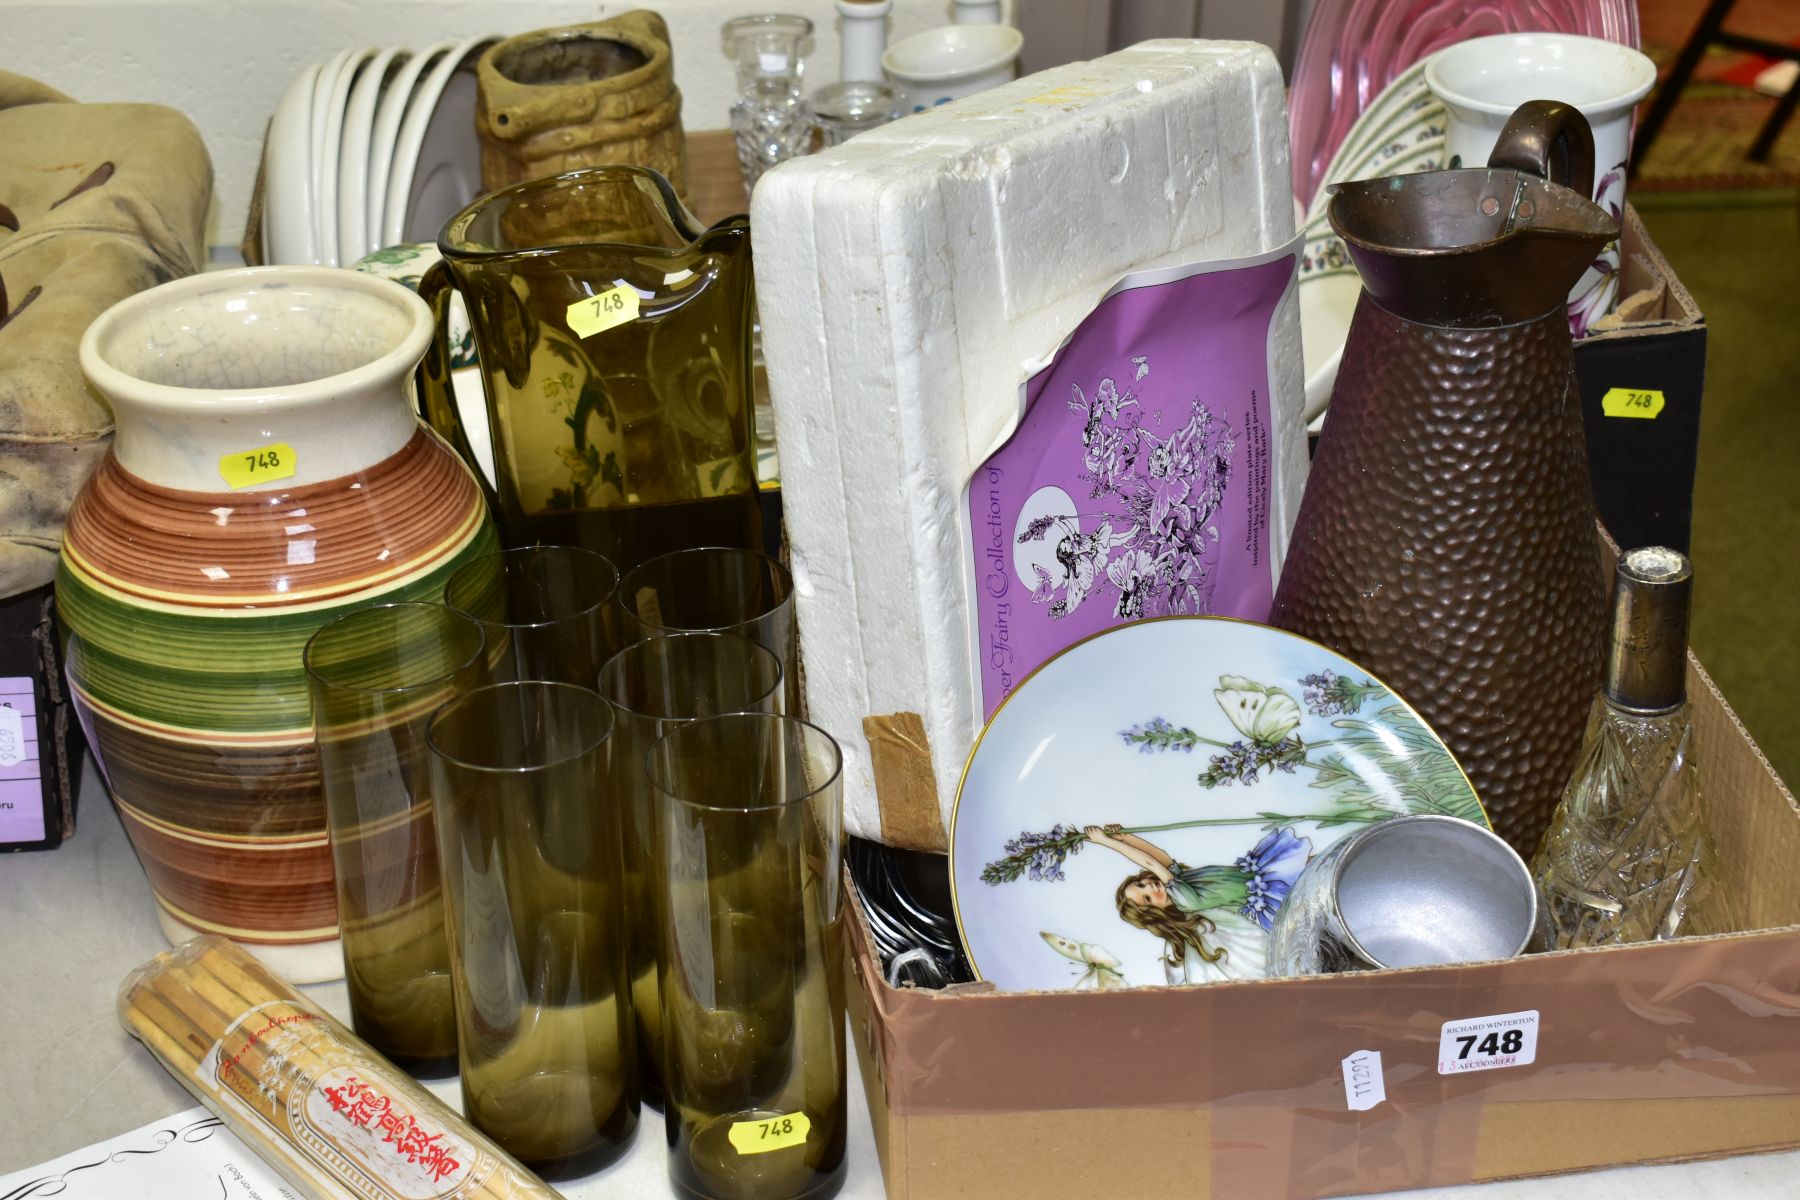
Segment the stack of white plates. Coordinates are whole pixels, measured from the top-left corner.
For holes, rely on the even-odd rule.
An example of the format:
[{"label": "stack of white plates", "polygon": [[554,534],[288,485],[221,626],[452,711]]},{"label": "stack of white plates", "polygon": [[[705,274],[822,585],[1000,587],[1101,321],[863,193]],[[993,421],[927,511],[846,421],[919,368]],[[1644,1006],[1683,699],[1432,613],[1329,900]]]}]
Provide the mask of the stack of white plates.
[{"label": "stack of white plates", "polygon": [[265,262],[346,265],[383,246],[434,240],[442,224],[481,193],[477,134],[475,61],[497,38],[489,36],[436,44],[420,51],[364,48],[346,50],[301,72],[288,88],[273,117],[266,142],[262,245]]}]

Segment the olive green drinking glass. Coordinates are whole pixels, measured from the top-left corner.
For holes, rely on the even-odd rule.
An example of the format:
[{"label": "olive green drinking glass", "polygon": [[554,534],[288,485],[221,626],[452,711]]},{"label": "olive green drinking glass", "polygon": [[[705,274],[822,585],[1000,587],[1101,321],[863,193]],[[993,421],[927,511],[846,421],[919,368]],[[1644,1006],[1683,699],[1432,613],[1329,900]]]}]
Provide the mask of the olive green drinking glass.
[{"label": "olive green drinking glass", "polygon": [[445,604],[479,622],[488,643],[494,681],[521,680],[561,681],[590,688],[601,666],[619,646],[618,613],[613,603],[619,583],[619,573],[607,557],[591,550],[567,546],[534,546],[512,549],[474,559],[455,571],[445,587]]},{"label": "olive green drinking glass", "polygon": [[800,691],[792,577],[785,567],[769,556],[749,550],[714,546],[670,552],[649,560],[627,573],[619,588],[619,603],[623,618],[623,635],[626,641],[680,632],[706,632],[732,634],[756,640],[776,652],[786,677],[784,713],[799,715]]},{"label": "olive green drinking glass", "polygon": [[611,1162],[627,1149],[638,1125],[639,1099],[628,980],[618,810],[607,780],[614,720],[607,702],[591,690],[557,682],[525,681],[486,686],[450,702],[432,718],[428,733],[460,1038],[464,1113],[476,1127],[548,1180],[583,1175]]},{"label": "olive green drinking glass", "polygon": [[651,746],[668,730],[694,719],[742,711],[775,712],[780,710],[782,673],[776,654],[758,643],[738,636],[699,633],[654,637],[629,645],[608,661],[599,676],[599,691],[614,707],[616,726],[611,786],[621,811],[631,944],[629,955],[643,1102],[660,1108],[663,1102],[655,888],[652,883],[652,790],[645,766]]},{"label": "olive green drinking glass", "polygon": [[425,737],[426,720],[440,704],[485,682],[482,631],[475,622],[438,604],[396,603],[357,609],[321,627],[308,642],[304,654],[335,875],[341,936],[353,1027],[360,1036],[403,1068],[425,1077],[455,1073],[457,1041]]},{"label": "olive green drinking glass", "polygon": [[840,1189],[845,1171],[845,1018],[841,947],[841,756],[831,737],[813,725],[777,714],[734,714],[693,721],[667,732],[653,747],[647,764],[657,800],[656,848],[663,971],[664,1084],[672,1186],[679,1196],[708,1200],[822,1200]]}]

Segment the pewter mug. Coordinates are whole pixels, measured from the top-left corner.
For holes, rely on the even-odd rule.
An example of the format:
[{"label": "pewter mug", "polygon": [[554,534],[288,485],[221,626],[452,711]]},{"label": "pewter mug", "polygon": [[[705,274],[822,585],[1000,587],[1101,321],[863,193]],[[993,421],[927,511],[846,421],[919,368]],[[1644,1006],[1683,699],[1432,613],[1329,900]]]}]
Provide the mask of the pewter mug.
[{"label": "pewter mug", "polygon": [[1270,937],[1269,976],[1296,976],[1492,960],[1522,954],[1537,928],[1537,895],[1525,863],[1501,838],[1476,824],[1451,817],[1428,815],[1392,818],[1339,841],[1305,866],[1275,918]]}]

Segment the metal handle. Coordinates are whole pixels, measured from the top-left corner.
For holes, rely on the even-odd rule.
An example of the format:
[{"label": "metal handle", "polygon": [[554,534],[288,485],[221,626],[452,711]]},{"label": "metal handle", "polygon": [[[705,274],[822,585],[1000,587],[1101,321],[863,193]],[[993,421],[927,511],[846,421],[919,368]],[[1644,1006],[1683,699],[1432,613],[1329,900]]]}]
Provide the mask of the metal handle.
[{"label": "metal handle", "polygon": [[1585,116],[1574,106],[1559,101],[1533,100],[1519,106],[1506,123],[1489,158],[1488,166],[1529,173],[1568,188],[1585,198],[1592,196],[1594,177],[1594,144],[1591,128]]}]

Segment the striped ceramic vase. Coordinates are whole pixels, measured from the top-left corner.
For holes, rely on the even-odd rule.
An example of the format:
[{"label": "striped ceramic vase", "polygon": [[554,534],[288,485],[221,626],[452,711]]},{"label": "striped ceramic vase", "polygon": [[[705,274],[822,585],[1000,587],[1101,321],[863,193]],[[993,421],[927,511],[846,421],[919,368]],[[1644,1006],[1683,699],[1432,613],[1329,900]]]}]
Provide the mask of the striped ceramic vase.
[{"label": "striped ceramic vase", "polygon": [[69,642],[70,684],[101,770],[151,883],[164,931],[176,942],[203,930],[240,939],[291,980],[308,981],[341,976],[332,870],[302,660],[306,640],[324,621],[374,600],[436,599],[456,567],[497,547],[479,487],[458,458],[414,415],[408,382],[432,332],[428,308],[406,288],[380,279],[330,268],[270,267],[211,273],[166,284],[119,303],[94,321],[80,345],[83,370],[115,409],[116,443],[74,503],[65,530],[56,595]]}]

